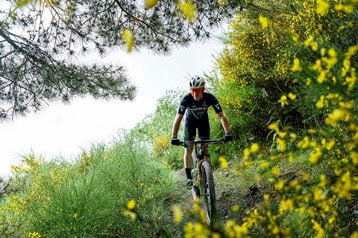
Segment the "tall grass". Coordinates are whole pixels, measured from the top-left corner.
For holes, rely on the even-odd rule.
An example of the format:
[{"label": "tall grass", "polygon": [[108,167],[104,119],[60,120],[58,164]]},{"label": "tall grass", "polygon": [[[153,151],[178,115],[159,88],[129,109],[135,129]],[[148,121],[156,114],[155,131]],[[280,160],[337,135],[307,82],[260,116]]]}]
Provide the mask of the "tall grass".
[{"label": "tall grass", "polygon": [[[46,162],[41,158],[29,155],[25,158],[21,166],[14,168],[14,176],[19,192],[8,197],[4,203],[1,214],[3,219],[1,224],[4,236],[10,235],[24,237],[138,237],[153,236],[168,229],[162,226],[163,214],[170,212],[170,204],[165,204],[164,198],[174,190],[174,182],[172,174],[157,163],[153,161],[145,150],[135,146],[132,141],[126,140],[109,149],[102,145],[96,147],[78,157],[75,162],[57,161]],[[132,211],[136,214],[140,214],[134,220],[123,212],[126,208],[126,203],[131,200],[135,201],[136,206]]]}]

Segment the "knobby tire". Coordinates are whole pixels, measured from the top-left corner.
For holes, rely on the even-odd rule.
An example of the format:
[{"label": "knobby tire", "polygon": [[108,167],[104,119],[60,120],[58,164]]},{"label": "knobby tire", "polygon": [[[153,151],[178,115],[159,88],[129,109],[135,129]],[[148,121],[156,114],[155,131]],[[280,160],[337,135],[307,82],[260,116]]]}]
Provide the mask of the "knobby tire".
[{"label": "knobby tire", "polygon": [[202,179],[203,192],[204,192],[203,196],[202,196],[204,208],[206,215],[207,223],[210,224],[214,221],[215,221],[217,215],[216,204],[215,186],[214,183],[213,175],[210,163],[207,161],[203,161],[201,165]]}]

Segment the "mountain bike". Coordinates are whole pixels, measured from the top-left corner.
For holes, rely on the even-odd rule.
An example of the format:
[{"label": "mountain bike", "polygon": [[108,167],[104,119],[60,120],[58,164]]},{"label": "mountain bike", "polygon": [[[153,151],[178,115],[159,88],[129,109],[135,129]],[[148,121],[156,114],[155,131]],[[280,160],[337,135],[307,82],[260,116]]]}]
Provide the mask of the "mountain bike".
[{"label": "mountain bike", "polygon": [[211,223],[217,219],[216,201],[215,188],[213,175],[210,158],[205,152],[205,144],[217,144],[224,143],[224,139],[218,139],[216,140],[202,140],[194,141],[180,142],[180,145],[184,146],[187,145],[194,145],[193,156],[192,154],[193,162],[193,168],[192,172],[193,184],[191,190],[194,201],[199,201],[205,213],[206,217],[206,221],[208,225],[213,224]]}]

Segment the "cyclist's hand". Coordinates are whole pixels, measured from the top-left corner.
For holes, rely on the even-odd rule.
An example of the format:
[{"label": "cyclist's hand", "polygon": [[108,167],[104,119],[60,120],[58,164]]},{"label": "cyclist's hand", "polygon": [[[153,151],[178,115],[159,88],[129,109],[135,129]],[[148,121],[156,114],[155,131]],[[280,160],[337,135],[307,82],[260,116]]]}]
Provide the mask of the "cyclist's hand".
[{"label": "cyclist's hand", "polygon": [[228,134],[225,134],[224,138],[224,142],[232,141],[233,140],[233,136],[231,134],[227,133]]},{"label": "cyclist's hand", "polygon": [[172,138],[171,140],[171,144],[174,145],[178,145],[179,147],[180,143],[180,140],[176,138]]}]

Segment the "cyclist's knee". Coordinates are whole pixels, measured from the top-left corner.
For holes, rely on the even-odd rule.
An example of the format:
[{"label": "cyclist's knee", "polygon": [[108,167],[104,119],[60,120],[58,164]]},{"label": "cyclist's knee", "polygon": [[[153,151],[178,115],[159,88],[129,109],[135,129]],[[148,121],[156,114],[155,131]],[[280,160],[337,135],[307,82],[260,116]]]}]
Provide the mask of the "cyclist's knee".
[{"label": "cyclist's knee", "polygon": [[191,145],[192,146],[185,147],[185,153],[187,153],[191,154],[193,150],[193,146]]}]

